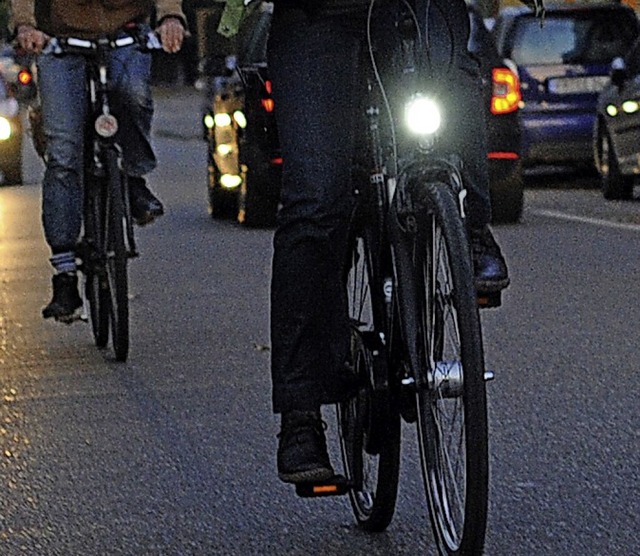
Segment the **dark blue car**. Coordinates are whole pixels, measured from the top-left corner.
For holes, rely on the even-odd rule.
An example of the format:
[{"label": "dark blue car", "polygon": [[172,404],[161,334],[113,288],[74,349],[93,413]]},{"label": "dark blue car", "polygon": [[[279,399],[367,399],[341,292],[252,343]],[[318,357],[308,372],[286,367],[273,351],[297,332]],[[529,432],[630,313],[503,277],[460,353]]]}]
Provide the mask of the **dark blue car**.
[{"label": "dark blue car", "polygon": [[521,83],[523,101],[520,113],[522,128],[522,156],[524,165],[543,164],[593,165],[592,138],[598,95],[608,83],[611,60],[627,52],[639,34],[638,21],[633,10],[617,2],[584,4],[574,3],[558,6],[548,5],[543,27],[527,8],[507,8],[496,19],[494,33],[500,54],[514,62],[517,66]]}]

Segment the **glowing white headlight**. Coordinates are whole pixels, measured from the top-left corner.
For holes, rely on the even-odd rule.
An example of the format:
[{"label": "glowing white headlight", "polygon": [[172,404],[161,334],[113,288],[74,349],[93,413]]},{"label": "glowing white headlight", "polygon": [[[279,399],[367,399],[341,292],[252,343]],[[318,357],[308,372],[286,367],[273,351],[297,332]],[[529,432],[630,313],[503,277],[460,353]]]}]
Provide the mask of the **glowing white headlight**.
[{"label": "glowing white headlight", "polygon": [[429,135],[434,133],[440,128],[441,122],[441,112],[436,102],[429,98],[421,95],[415,95],[405,106],[405,122],[411,132],[420,135]]},{"label": "glowing white headlight", "polygon": [[238,110],[234,112],[233,117],[236,122],[240,128],[246,128],[247,124],[247,121],[245,116],[243,112],[239,110]]},{"label": "glowing white headlight", "polygon": [[232,121],[231,117],[229,114],[225,113],[217,113],[214,117],[214,122],[217,127],[227,127],[231,125]]},{"label": "glowing white headlight", "polygon": [[231,189],[239,187],[242,182],[242,178],[240,175],[230,174],[223,174],[220,178],[220,184],[223,188],[227,189]]},{"label": "glowing white headlight", "polygon": [[5,117],[0,117],[0,140],[8,140],[12,135],[12,128],[11,124],[8,119],[4,118]]},{"label": "glowing white headlight", "polygon": [[208,129],[212,129],[215,125],[214,118],[211,114],[206,114],[203,119],[204,123],[204,124]]}]

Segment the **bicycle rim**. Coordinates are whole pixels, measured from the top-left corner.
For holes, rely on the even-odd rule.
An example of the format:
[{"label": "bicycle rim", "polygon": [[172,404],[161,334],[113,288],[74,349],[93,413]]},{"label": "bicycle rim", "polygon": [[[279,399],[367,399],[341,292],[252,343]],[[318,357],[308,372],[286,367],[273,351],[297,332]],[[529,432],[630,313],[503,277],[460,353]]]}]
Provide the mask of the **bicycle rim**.
[{"label": "bicycle rim", "polygon": [[116,360],[122,362],[127,360],[129,346],[129,322],[128,277],[127,273],[128,257],[125,239],[125,227],[124,204],[122,196],[122,177],[115,151],[108,150],[106,158],[108,181],[109,201],[107,215],[107,235],[108,243],[106,269],[110,294],[110,315],[112,338]]},{"label": "bicycle rim", "polygon": [[[398,414],[392,406],[389,392],[373,388],[374,365],[386,365],[379,334],[374,325],[372,291],[376,289],[372,285],[370,252],[366,241],[360,237],[353,243],[347,280],[347,290],[350,316],[352,325],[351,340],[351,361],[360,383],[357,394],[338,406],[338,420],[345,476],[354,485],[349,494],[353,511],[359,526],[370,531],[382,531],[388,526],[394,514],[398,487],[400,440],[400,422]],[[380,296],[383,290],[377,289]]]},{"label": "bicycle rim", "polygon": [[482,340],[469,249],[463,224],[459,216],[456,198],[450,188],[443,185],[428,187],[426,192],[431,211],[420,218],[423,228],[418,235],[413,255],[414,273],[418,281],[421,371],[429,386],[416,394],[418,419],[417,426],[423,476],[430,512],[430,519],[439,551],[443,554],[480,554],[483,549],[486,525],[488,486],[488,458],[486,400]]}]

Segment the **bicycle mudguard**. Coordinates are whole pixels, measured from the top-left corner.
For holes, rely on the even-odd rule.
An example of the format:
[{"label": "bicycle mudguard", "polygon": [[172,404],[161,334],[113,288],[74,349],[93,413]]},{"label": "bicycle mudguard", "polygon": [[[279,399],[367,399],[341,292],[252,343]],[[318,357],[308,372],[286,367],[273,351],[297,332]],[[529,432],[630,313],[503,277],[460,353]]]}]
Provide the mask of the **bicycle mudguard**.
[{"label": "bicycle mudguard", "polygon": [[303,483],[296,484],[296,494],[303,498],[311,498],[333,496],[338,496],[346,494],[351,489],[351,485],[347,479],[341,475],[336,475],[328,481]]}]

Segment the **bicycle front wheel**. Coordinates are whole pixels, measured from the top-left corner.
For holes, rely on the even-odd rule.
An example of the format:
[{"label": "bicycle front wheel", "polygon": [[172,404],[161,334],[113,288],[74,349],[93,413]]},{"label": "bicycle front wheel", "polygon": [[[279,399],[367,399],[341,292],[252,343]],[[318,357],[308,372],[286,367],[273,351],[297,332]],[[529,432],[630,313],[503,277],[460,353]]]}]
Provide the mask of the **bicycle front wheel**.
[{"label": "bicycle front wheel", "polygon": [[469,246],[457,199],[451,188],[443,184],[421,186],[424,211],[419,216],[412,252],[412,261],[417,297],[419,335],[417,339],[422,387],[416,390],[417,426],[423,477],[429,505],[432,528],[440,553],[448,555],[480,554],[483,549],[486,528],[488,488],[488,443],[484,361],[480,323]]},{"label": "bicycle front wheel", "polygon": [[384,333],[385,308],[382,285],[374,270],[377,262],[373,236],[365,233],[353,238],[346,281],[351,325],[351,362],[358,377],[359,385],[357,393],[352,397],[338,406],[338,421],[345,474],[353,487],[349,492],[351,504],[358,524],[364,529],[370,531],[383,531],[389,524],[394,514],[398,487],[400,443],[400,417],[394,406],[388,386],[385,350],[380,338]]},{"label": "bicycle front wheel", "polygon": [[125,230],[126,226],[123,193],[122,174],[119,166],[117,152],[112,149],[107,149],[105,159],[108,181],[107,242],[108,242],[106,268],[110,294],[110,318],[113,346],[117,361],[123,362],[127,359],[129,347],[129,319],[128,276],[127,272],[128,260]]},{"label": "bicycle front wheel", "polygon": [[109,285],[104,267],[104,254],[106,253],[105,234],[106,197],[104,188],[102,183],[98,182],[96,177],[91,175],[90,171],[86,169],[84,225],[85,229],[83,259],[83,269],[85,276],[85,294],[89,304],[90,318],[94,339],[97,347],[102,348],[107,346],[109,335],[110,303]]}]

